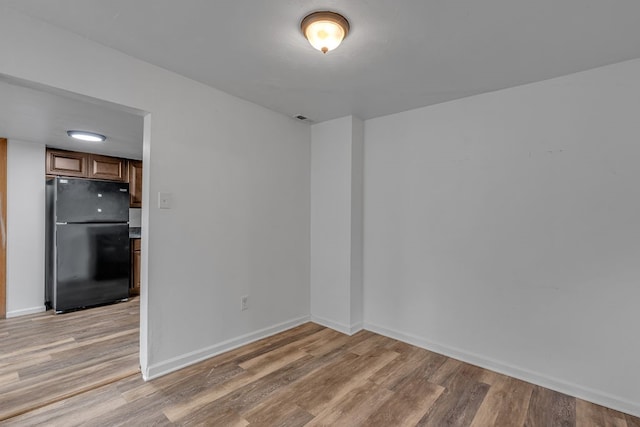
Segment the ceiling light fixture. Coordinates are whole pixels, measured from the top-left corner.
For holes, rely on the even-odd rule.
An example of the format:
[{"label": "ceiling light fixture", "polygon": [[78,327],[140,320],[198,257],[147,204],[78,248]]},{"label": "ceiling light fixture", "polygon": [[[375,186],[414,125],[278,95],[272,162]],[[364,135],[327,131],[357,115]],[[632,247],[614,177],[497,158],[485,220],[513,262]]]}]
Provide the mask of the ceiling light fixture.
[{"label": "ceiling light fixture", "polygon": [[312,46],[316,49],[326,54],[329,51],[337,48],[349,32],[350,26],[346,18],[337,13],[328,11],[319,11],[308,15],[301,21],[301,28],[304,35]]},{"label": "ceiling light fixture", "polygon": [[106,136],[92,132],[73,130],[68,130],[67,133],[70,137],[84,141],[95,142],[102,142],[106,140]]}]

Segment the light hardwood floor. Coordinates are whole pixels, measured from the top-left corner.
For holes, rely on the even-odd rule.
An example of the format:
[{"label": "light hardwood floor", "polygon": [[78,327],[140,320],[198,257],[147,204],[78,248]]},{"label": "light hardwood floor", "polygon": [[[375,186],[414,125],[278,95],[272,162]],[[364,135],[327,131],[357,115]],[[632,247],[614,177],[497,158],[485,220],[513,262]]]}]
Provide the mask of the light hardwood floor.
[{"label": "light hardwood floor", "polygon": [[139,327],[139,303],[137,298],[128,302],[58,315],[49,312],[0,321],[0,421],[44,405],[60,400],[139,373],[138,343]]},{"label": "light hardwood floor", "polygon": [[448,426],[615,426],[640,427],[640,419],[480,368],[366,331],[349,337],[311,322],[146,383],[140,377],[137,367],[138,336],[137,332],[138,300],[125,303],[57,316],[44,314],[0,321],[0,420],[0,424],[9,426],[54,425],[115,425],[310,426],[392,426],[415,425]]}]

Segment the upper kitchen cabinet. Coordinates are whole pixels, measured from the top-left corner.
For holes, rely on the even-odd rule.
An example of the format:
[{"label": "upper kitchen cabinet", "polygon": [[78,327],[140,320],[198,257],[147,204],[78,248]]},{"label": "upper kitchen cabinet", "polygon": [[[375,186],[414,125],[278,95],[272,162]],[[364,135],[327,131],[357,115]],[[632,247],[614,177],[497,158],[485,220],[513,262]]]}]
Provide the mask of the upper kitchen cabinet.
[{"label": "upper kitchen cabinet", "polygon": [[47,149],[46,158],[46,175],[64,176],[83,177],[88,177],[87,165],[88,167],[88,154],[68,151]]},{"label": "upper kitchen cabinet", "polygon": [[142,208],[142,161],[130,160],[128,162],[128,177],[129,181],[130,203],[131,208]]},{"label": "upper kitchen cabinet", "polygon": [[99,155],[89,154],[89,162],[90,166],[88,170],[88,178],[97,179],[126,182],[127,180],[127,161],[124,159]]},{"label": "upper kitchen cabinet", "polygon": [[45,174],[51,176],[59,176],[78,177],[123,182],[128,182],[128,172],[127,159],[86,153],[53,149],[47,149],[46,156]]},{"label": "upper kitchen cabinet", "polygon": [[63,176],[87,178],[129,183],[130,203],[130,208],[142,208],[142,161],[87,153],[53,149],[46,149],[46,176]]}]

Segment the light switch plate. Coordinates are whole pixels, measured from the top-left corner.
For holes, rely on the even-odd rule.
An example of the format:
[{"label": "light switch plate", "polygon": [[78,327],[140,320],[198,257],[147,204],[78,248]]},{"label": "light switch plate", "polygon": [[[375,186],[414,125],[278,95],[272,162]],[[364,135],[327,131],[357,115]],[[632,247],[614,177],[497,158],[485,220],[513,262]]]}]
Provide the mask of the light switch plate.
[{"label": "light switch plate", "polygon": [[158,205],[159,209],[170,209],[172,206],[172,195],[171,193],[159,192],[158,195]]}]

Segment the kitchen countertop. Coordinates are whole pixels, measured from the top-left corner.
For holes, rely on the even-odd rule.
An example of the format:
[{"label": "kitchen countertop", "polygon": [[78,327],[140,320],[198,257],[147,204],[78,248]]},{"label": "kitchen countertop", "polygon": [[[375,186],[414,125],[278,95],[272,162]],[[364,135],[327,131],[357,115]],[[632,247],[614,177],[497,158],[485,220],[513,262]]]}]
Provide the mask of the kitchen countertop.
[{"label": "kitchen countertop", "polygon": [[129,238],[132,239],[137,239],[141,238],[141,227],[130,227],[129,230]]}]

